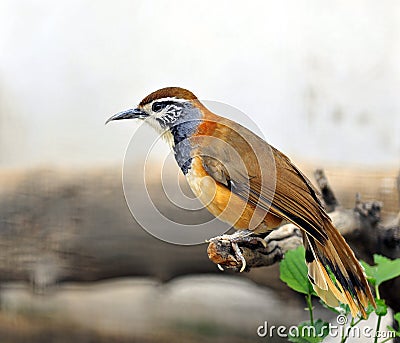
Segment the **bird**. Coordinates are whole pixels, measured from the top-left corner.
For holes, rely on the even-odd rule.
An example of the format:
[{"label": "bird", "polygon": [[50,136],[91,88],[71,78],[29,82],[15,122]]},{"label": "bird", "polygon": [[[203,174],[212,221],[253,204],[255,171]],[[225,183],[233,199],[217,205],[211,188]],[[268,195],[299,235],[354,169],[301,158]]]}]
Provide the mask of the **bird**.
[{"label": "bird", "polygon": [[111,116],[106,122],[128,119],[139,119],[145,121],[159,133],[171,148],[177,163],[194,194],[213,215],[236,229],[235,234],[218,236],[212,239],[229,240],[238,258],[243,260],[237,243],[258,240],[259,234],[267,234],[286,222],[292,223],[301,229],[305,251],[305,262],[308,268],[308,277],[317,295],[327,304],[332,307],[338,306],[340,302],[349,306],[351,314],[354,318],[360,313],[364,318],[369,303],[376,305],[363,269],[343,237],[334,226],[323,205],[319,194],[310,181],[292,162],[289,158],[246,127],[230,119],[212,112],[189,90],[178,87],[166,87],[150,93],[137,106]]}]

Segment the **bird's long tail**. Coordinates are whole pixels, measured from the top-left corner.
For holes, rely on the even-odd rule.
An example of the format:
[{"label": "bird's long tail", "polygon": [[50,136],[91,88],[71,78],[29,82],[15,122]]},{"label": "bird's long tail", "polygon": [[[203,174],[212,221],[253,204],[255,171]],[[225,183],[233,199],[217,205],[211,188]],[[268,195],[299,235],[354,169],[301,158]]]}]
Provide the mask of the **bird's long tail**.
[{"label": "bird's long tail", "polygon": [[322,244],[306,233],[303,234],[303,239],[306,252],[306,261],[308,268],[308,275],[315,291],[320,298],[330,306],[334,307],[338,306],[338,301],[349,305],[352,316],[356,317],[359,311],[365,319],[366,313],[365,309],[368,305],[368,301],[374,306],[376,306],[362,266],[360,265],[353,252],[344,239],[333,225],[328,218],[324,224],[324,228],[327,235],[328,239]]}]

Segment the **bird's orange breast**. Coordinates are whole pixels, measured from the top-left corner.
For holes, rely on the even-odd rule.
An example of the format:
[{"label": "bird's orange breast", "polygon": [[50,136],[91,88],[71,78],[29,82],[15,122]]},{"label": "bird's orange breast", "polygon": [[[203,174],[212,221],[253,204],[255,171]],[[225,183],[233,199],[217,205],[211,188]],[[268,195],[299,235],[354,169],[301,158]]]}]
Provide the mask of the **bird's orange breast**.
[{"label": "bird's orange breast", "polygon": [[251,229],[259,233],[266,232],[278,226],[283,220],[274,215],[256,207],[230,191],[226,186],[216,181],[208,175],[202,164],[200,156],[192,159],[191,167],[186,175],[186,179],[195,195],[208,210],[216,217],[221,220],[238,229]]}]

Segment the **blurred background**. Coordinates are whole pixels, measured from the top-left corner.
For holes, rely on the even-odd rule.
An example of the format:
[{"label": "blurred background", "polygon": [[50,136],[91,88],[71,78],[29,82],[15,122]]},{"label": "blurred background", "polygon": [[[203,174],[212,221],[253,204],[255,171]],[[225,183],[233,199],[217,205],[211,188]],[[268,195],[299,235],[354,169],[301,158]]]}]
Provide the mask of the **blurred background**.
[{"label": "blurred background", "polygon": [[[365,198],[383,201],[384,220],[389,220],[400,209],[395,180],[400,166],[400,4],[396,1],[377,2],[352,0],[347,2],[307,1],[251,1],[138,1],[22,1],[1,0],[0,5],[0,334],[1,342],[161,342],[174,340],[192,342],[242,342],[257,339],[256,329],[266,321],[277,324],[294,324],[307,319],[302,298],[292,293],[280,282],[277,266],[255,270],[245,275],[221,274],[207,258],[205,245],[182,247],[159,241],[142,230],[132,217],[124,200],[121,177],[125,150],[138,123],[122,122],[104,127],[105,119],[119,111],[134,106],[148,93],[166,86],[180,86],[191,90],[201,99],[224,102],[241,110],[252,119],[269,142],[287,154],[311,177],[315,168],[323,166],[342,205],[352,208],[356,191]],[[200,211],[193,220],[208,218],[208,213]],[[177,169],[170,169],[171,180],[176,180]],[[165,210],[173,216],[173,209],[165,203]],[[330,317],[321,308],[320,316]]]}]

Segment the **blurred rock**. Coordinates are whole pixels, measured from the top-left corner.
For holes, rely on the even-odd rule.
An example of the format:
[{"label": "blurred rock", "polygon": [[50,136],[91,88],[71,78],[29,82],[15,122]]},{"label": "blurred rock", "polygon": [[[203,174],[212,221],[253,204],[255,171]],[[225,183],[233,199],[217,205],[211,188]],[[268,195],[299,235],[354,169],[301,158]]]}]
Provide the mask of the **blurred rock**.
[{"label": "blurred rock", "polygon": [[48,327],[61,322],[68,325],[101,334],[138,338],[155,339],[158,335],[195,336],[219,339],[225,342],[229,336],[232,342],[239,342],[247,338],[253,341],[260,341],[256,329],[266,321],[271,325],[292,325],[304,319],[307,315],[303,310],[302,299],[292,300],[277,297],[275,293],[246,280],[227,276],[203,276],[179,278],[165,284],[143,278],[125,279],[84,284],[67,284],[57,287],[44,296],[32,293],[27,286],[12,284],[3,284],[0,300],[3,315],[21,315],[32,318],[42,318]]}]

